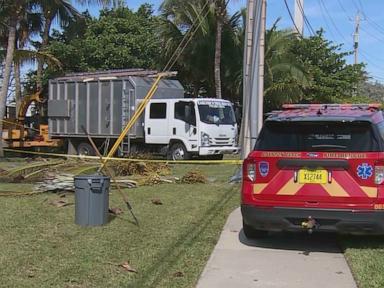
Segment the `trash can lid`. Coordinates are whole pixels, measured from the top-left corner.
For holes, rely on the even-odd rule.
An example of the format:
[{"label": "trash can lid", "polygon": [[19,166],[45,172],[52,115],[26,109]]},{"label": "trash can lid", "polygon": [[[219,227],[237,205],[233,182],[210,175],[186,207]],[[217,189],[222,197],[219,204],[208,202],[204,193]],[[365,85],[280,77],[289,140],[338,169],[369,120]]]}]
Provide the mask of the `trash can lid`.
[{"label": "trash can lid", "polygon": [[96,174],[93,174],[89,175],[79,175],[74,177],[75,180],[87,180],[91,179],[89,180],[98,179],[110,179],[110,178],[104,175]]}]

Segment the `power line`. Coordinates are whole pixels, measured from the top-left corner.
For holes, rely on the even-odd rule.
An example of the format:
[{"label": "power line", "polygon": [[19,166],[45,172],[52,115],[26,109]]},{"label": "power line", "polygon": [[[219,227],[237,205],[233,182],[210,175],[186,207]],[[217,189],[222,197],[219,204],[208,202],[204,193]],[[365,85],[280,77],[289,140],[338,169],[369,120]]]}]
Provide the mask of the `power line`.
[{"label": "power line", "polygon": [[380,70],[384,70],[384,66],[382,66],[378,64],[373,60],[372,59],[365,51],[360,51],[360,53],[366,61],[369,64],[376,67],[377,68],[382,69]]},{"label": "power line", "polygon": [[377,40],[377,41],[384,42],[384,38],[380,38],[376,35],[372,33],[368,30],[363,27],[360,28],[368,35],[373,38]]},{"label": "power line", "polygon": [[341,8],[346,15],[348,19],[349,18],[348,13],[344,6],[342,4],[340,0],[337,0],[338,3]]},{"label": "power line", "polygon": [[[363,49],[360,48],[360,51],[367,57],[365,57],[366,59],[369,55],[369,58],[374,58],[378,61],[384,62],[384,59],[381,59],[375,55],[363,50]],[[351,19],[348,14],[348,12],[340,0],[337,0],[338,3],[341,9],[344,13],[347,18],[347,19],[351,20]],[[373,38],[374,38],[380,41],[384,41],[384,38],[379,40],[378,36],[375,36],[362,26],[360,28]],[[362,12],[366,20],[369,22],[371,21],[364,12]],[[362,4],[360,2],[361,10],[364,11]],[[383,30],[383,36],[384,34],[384,28]],[[372,26],[372,23],[371,24]]]},{"label": "power line", "polygon": [[[368,22],[372,27],[374,29],[378,32],[384,35],[384,27],[380,25],[369,17],[367,15],[364,10],[363,4],[362,4],[361,0],[357,0],[359,1],[360,9],[363,15]],[[355,1],[355,6],[357,6]]]},{"label": "power line", "polygon": [[361,1],[362,0],[358,0],[358,2],[361,8],[361,11],[364,13],[363,5]]},{"label": "power line", "polygon": [[[297,27],[294,19],[288,4],[287,1],[288,0],[284,0],[285,5],[289,15],[294,26],[297,32],[298,31],[299,31],[298,27]],[[299,34],[301,38],[303,36]]]},{"label": "power line", "polygon": [[341,37],[345,42],[349,42],[348,41],[344,36],[340,30],[337,26],[335,22],[331,16],[331,14],[330,14],[328,9],[324,3],[323,0],[319,0],[320,6],[322,6],[324,9],[327,15],[331,22],[331,23],[335,29],[335,30]]},{"label": "power line", "polygon": [[337,38],[335,34],[332,32],[331,27],[328,23],[327,19],[326,19],[324,11],[322,6],[320,2],[319,3],[320,10],[323,20],[324,18],[324,22],[328,29],[328,31],[331,35],[332,37],[336,39]]},{"label": "power line", "polygon": [[304,9],[300,1],[298,0],[296,0],[296,2],[298,5],[300,11],[302,15],[307,28],[308,28],[310,35],[315,35],[314,29],[313,28],[305,14]]}]

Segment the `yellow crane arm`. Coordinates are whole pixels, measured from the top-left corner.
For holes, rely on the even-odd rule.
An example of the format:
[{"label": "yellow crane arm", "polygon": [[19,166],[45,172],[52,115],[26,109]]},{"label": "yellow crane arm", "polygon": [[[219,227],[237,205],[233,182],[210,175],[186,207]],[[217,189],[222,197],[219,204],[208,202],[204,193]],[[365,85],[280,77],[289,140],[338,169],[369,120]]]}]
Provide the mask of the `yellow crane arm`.
[{"label": "yellow crane arm", "polygon": [[19,112],[17,116],[18,123],[19,122],[24,122],[26,114],[30,105],[32,102],[43,103],[44,101],[44,100],[41,96],[41,91],[39,91],[35,93],[30,95],[25,96],[22,100],[20,104]]}]

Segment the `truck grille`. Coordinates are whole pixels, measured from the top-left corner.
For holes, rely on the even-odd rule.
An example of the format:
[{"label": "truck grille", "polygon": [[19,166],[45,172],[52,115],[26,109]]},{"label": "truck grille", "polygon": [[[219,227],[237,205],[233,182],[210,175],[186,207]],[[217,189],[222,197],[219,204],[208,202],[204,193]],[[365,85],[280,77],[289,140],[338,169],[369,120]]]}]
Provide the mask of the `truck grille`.
[{"label": "truck grille", "polygon": [[210,138],[210,146],[226,146],[231,145],[233,144],[231,138]]}]

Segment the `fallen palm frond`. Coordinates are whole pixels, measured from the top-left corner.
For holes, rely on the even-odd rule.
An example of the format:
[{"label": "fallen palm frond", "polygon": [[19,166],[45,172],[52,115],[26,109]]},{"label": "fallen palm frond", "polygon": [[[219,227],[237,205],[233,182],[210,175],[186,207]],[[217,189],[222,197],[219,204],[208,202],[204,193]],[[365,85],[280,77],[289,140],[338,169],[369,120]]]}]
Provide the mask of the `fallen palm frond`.
[{"label": "fallen palm frond", "polygon": [[61,164],[62,164],[67,160],[60,160],[58,161],[50,161],[42,163],[38,163],[26,166],[14,168],[8,171],[3,176],[4,178],[8,178],[10,179],[16,176],[17,175],[25,175],[29,173],[32,173],[33,171],[40,170],[45,167],[53,166]]}]

